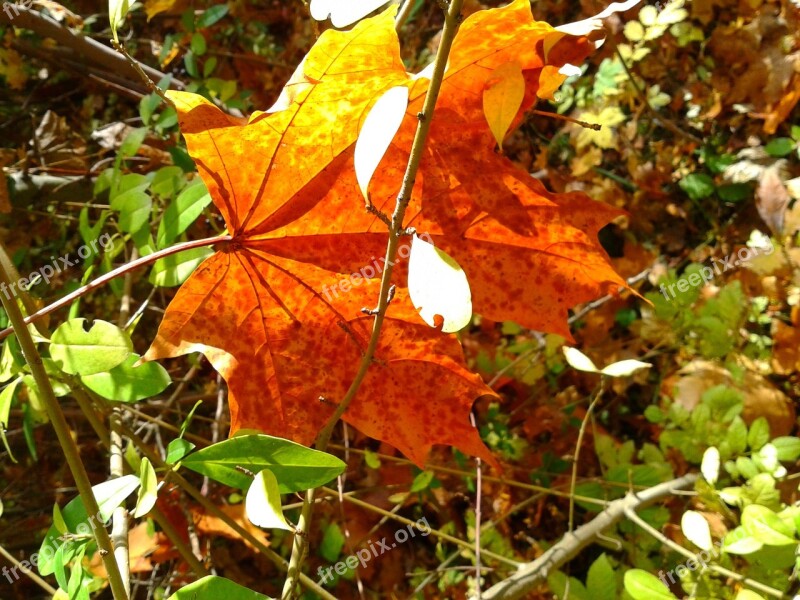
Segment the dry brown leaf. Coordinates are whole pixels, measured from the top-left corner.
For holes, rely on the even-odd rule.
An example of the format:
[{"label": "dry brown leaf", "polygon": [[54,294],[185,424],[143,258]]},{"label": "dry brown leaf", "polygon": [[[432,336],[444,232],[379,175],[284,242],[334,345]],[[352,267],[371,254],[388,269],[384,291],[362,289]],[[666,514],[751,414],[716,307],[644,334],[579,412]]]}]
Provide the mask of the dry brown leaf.
[{"label": "dry brown leaf", "polygon": [[795,412],[793,404],[787,396],[762,376],[749,370],[745,370],[742,383],[736,382],[729,371],[716,362],[701,360],[695,360],[663,381],[663,391],[690,412],[699,403],[703,394],[712,387],[719,385],[725,385],[741,394],[744,400],[744,409],[741,417],[749,424],[762,415],[769,422],[771,435],[776,436],[788,435],[794,428]]}]

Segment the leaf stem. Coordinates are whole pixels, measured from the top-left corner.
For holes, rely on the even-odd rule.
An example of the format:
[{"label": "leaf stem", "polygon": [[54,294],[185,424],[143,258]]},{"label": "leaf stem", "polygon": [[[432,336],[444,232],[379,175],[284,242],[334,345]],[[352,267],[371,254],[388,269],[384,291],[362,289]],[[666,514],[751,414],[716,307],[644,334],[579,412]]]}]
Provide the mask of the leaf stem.
[{"label": "leaf stem", "polygon": [[[371,365],[376,352],[381,330],[389,302],[392,272],[401,235],[405,231],[403,221],[418,172],[451,48],[460,24],[463,0],[450,0],[445,16],[445,20],[430,82],[423,105],[423,118],[419,120],[411,148],[409,160],[397,198],[394,212],[392,216],[386,252],[386,267],[382,274],[380,293],[371,336],[357,373],[348,391],[318,435],[314,446],[319,450],[325,451],[335,427],[355,397]],[[281,596],[282,600],[291,600],[294,596],[297,582],[308,545],[307,536],[303,534],[309,531],[314,503],[315,490],[307,490],[297,528],[301,535],[295,535],[289,565],[288,573]]]},{"label": "leaf stem", "polygon": [[[40,356],[15,297],[8,298],[0,294],[0,298],[17,337],[23,354],[39,390],[48,415],[56,434],[88,515],[98,515],[100,511],[88,476],[80,457],[79,451],[54,392]],[[94,519],[89,519],[109,580],[114,600],[127,600],[128,596],[116,561],[110,537],[102,523],[96,523]],[[10,287],[11,277],[7,270],[0,265],[0,284]]]},{"label": "leaf stem", "polygon": [[[46,315],[67,305],[73,301],[100,287],[117,277],[122,276],[135,269],[152,263],[162,258],[176,254],[183,251],[232,240],[231,236],[226,234],[209,238],[184,242],[139,258],[123,265],[101,276],[51,304],[24,318],[24,324],[27,325]],[[13,332],[13,326],[0,331],[0,342]]]}]

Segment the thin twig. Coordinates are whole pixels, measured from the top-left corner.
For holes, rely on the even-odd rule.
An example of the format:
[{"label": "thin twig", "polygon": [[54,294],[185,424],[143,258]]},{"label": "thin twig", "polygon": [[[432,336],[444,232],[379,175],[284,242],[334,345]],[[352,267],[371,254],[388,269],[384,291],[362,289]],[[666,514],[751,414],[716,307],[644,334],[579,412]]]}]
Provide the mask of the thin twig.
[{"label": "thin twig", "polygon": [[552,571],[559,568],[577,555],[584,548],[593,543],[599,534],[619,521],[625,516],[626,510],[640,509],[669,495],[675,490],[691,486],[697,478],[697,474],[688,474],[681,477],[655,486],[638,493],[629,492],[626,496],[610,503],[607,508],[590,521],[577,529],[573,534],[565,536],[535,560],[522,566],[512,575],[483,592],[483,600],[514,600],[523,597],[545,580]]},{"label": "thin twig", "polygon": [[[426,532],[440,539],[456,545],[461,548],[470,552],[474,552],[474,546],[466,541],[430,527],[423,529],[416,522],[361,500],[353,496],[345,496],[344,499],[348,502],[365,509],[385,516],[393,520],[408,526],[412,526],[424,533]],[[486,557],[516,569],[522,566],[520,562],[484,549],[482,551]],[[334,490],[323,486],[321,490],[328,495],[338,497],[338,493]]]},{"label": "thin twig", "polygon": [[[423,118],[419,120],[411,148],[409,160],[397,198],[389,232],[386,253],[386,267],[382,274],[377,310],[369,343],[360,364],[359,369],[348,391],[316,438],[315,447],[321,451],[325,451],[335,426],[344,414],[355,397],[371,365],[376,352],[381,330],[389,302],[392,274],[401,234],[405,230],[403,222],[421,161],[436,103],[443,79],[449,53],[461,19],[462,0],[451,0],[447,10],[439,48],[435,59],[433,72],[423,105]],[[307,490],[297,529],[300,534],[295,536],[286,580],[281,595],[282,600],[290,600],[295,596],[296,583],[308,546],[307,536],[303,534],[309,531],[314,502],[314,490]]]},{"label": "thin twig", "polygon": [[[79,451],[54,392],[40,355],[25,322],[24,317],[15,299],[10,299],[0,293],[0,298],[19,342],[24,357],[29,366],[64,455],[74,479],[84,506],[88,515],[99,515],[100,511],[87,473],[81,460]],[[109,536],[104,526],[89,519],[109,579],[109,583],[115,600],[127,600],[128,597],[113,552],[113,547]],[[10,275],[4,268],[0,268],[0,284],[11,285]]]},{"label": "thin twig", "polygon": [[395,30],[399,32],[405,23],[409,16],[417,0],[403,0],[401,6],[398,11],[395,21]]},{"label": "thin twig", "polygon": [[[101,276],[60,299],[25,318],[23,323],[26,325],[69,304],[73,301],[102,286],[115,278],[123,275],[136,268],[150,264],[162,258],[190,249],[212,245],[232,240],[231,235],[221,235],[215,237],[181,243],[145,256],[125,264]],[[14,328],[10,327],[0,332],[0,341],[12,333]],[[8,293],[4,292],[0,297],[9,298]]]},{"label": "thin twig", "polygon": [[[58,591],[36,574],[31,568],[27,568],[1,545],[0,546],[0,556],[2,556],[13,565],[12,571],[17,570],[30,579],[45,591],[53,597]],[[5,578],[10,579],[7,574]]]}]

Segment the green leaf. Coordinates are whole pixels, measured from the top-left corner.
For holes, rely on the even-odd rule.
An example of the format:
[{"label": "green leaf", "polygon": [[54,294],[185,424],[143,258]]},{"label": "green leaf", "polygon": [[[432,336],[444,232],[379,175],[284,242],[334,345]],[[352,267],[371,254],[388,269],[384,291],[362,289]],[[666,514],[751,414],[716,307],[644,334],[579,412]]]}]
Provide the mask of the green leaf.
[{"label": "green leaf", "polygon": [[764,506],[752,504],[745,507],[742,512],[741,522],[745,532],[764,545],[775,546],[793,545],[797,543],[794,537],[794,528],[782,520],[775,512]]},{"label": "green leaf", "polygon": [[197,179],[179,194],[176,200],[167,207],[159,224],[157,239],[158,248],[166,248],[197,219],[207,205],[211,203],[211,198],[206,187],[201,180]]},{"label": "green leaf", "polygon": [[678,600],[660,580],[650,573],[641,569],[631,569],[624,574],[624,588],[634,600]]},{"label": "green leaf", "polygon": [[256,474],[247,492],[245,500],[245,512],[250,522],[259,527],[270,529],[281,529],[289,531],[293,530],[292,526],[288,524],[283,514],[281,503],[281,496],[276,476],[268,469],[264,469]]},{"label": "green leaf", "polygon": [[779,461],[786,462],[792,462],[800,458],[800,438],[789,436],[781,436],[772,440],[773,447],[774,445],[777,450],[777,457]]},{"label": "green leaf", "polygon": [[181,438],[176,438],[169,443],[167,449],[167,453],[165,461],[168,464],[173,465],[180,461],[184,457],[195,448],[195,444]]},{"label": "green leaf", "polygon": [[744,452],[747,444],[747,427],[743,420],[737,415],[731,423],[725,438],[733,454],[736,455]]},{"label": "green leaf", "polygon": [[117,31],[124,21],[125,17],[130,9],[130,4],[129,0],[109,0],[108,6],[110,27],[114,41],[119,42]]},{"label": "green leaf", "polygon": [[[114,510],[131,494],[139,487],[139,479],[134,475],[126,475],[93,486],[92,490],[100,510],[99,515],[93,515],[93,522],[100,524],[104,523],[110,519]],[[70,533],[84,535],[91,535],[91,527],[86,509],[79,495],[69,502],[61,512],[65,524]],[[60,533],[54,524],[48,531],[42,543],[39,553],[38,569],[42,576],[47,576],[53,573],[55,565],[54,554],[64,543],[59,539]]]},{"label": "green leaf", "polygon": [[709,196],[713,193],[715,188],[713,180],[708,174],[693,173],[680,180],[679,185],[684,192],[693,200],[700,200]]},{"label": "green leaf", "polygon": [[434,473],[431,471],[423,471],[416,476],[413,481],[410,488],[410,493],[416,493],[428,488],[434,477]]},{"label": "green leaf", "polygon": [[589,568],[586,583],[587,590],[593,600],[617,600],[618,596],[617,591],[617,586],[615,574],[607,555],[603,553],[595,560]]},{"label": "green leaf", "polygon": [[213,6],[206,10],[197,20],[197,28],[203,28],[209,27],[211,26],[223,18],[228,14],[228,8],[227,4],[222,4]]},{"label": "green leaf", "polygon": [[145,457],[141,460],[139,477],[140,481],[140,486],[136,506],[132,517],[139,518],[145,515],[152,509],[156,502],[158,489],[158,481],[155,471],[148,458]]},{"label": "green leaf", "polygon": [[171,198],[175,196],[179,190],[184,188],[186,183],[183,170],[177,166],[169,166],[158,169],[152,179],[150,187],[151,193],[162,198]]},{"label": "green leaf", "polygon": [[[550,589],[559,600],[566,600],[567,596],[571,600],[591,600],[591,597],[583,584],[577,579],[573,577],[568,577],[560,571],[553,571],[547,578]],[[567,582],[569,582],[569,595],[566,594]]]},{"label": "green leaf", "polygon": [[51,337],[50,356],[62,370],[70,374],[91,375],[112,369],[127,359],[132,351],[132,343],[129,337],[124,331],[112,324],[101,320],[95,320],[87,331],[85,327],[85,319],[80,318],[67,321],[59,326]]},{"label": "green leaf", "polygon": [[742,183],[720,185],[717,189],[717,194],[724,202],[736,203],[746,200],[752,197],[752,189],[750,185]]},{"label": "green leaf", "polygon": [[371,451],[372,450],[366,449],[364,455],[366,464],[370,468],[375,469],[379,469],[381,465],[380,459],[376,453]]},{"label": "green leaf", "polygon": [[184,59],[184,65],[188,74],[194,78],[200,78],[200,73],[196,56],[191,50],[185,54]]},{"label": "green leaf", "polygon": [[242,586],[230,580],[220,577],[211,575],[202,578],[182,588],[170,596],[167,600],[218,600],[222,597],[226,600],[271,600],[270,598]]},{"label": "green leaf", "polygon": [[201,56],[206,53],[207,45],[206,40],[204,36],[200,33],[193,33],[191,40],[190,47],[193,53],[197,56]]},{"label": "green leaf", "polygon": [[[146,137],[147,128],[140,128],[134,129],[128,134],[120,145],[117,154],[117,158],[126,158],[135,155]],[[127,0],[121,0],[126,3],[127,3]],[[116,0],[109,0],[112,2]]]},{"label": "green leaf", "polygon": [[748,444],[752,451],[757,451],[769,441],[770,433],[770,429],[769,424],[765,417],[758,417],[750,426],[748,436]]},{"label": "green leaf", "polygon": [[730,554],[745,555],[754,553],[762,548],[763,544],[751,536],[746,533],[743,527],[738,527],[726,534],[723,540],[722,551]]},{"label": "green leaf", "polygon": [[104,398],[115,401],[132,403],[159,394],[171,384],[171,379],[166,369],[156,362],[147,362],[137,366],[133,366],[140,358],[138,354],[131,354],[124,362],[108,371],[85,376],[81,378],[82,383],[91,390]]},{"label": "green leaf", "polygon": [[214,252],[211,248],[200,247],[188,250],[158,260],[154,265],[148,280],[156,286],[169,287],[179,286],[187,279],[200,263]]},{"label": "green leaf", "polygon": [[328,563],[334,563],[338,561],[345,542],[345,537],[340,527],[335,523],[329,523],[325,529],[322,541],[319,546],[319,553]]},{"label": "green leaf", "polygon": [[788,155],[795,149],[795,143],[792,139],[784,137],[778,137],[780,138],[775,138],[769,141],[764,148],[767,154],[773,157],[783,157]]},{"label": "green leaf", "polygon": [[119,225],[121,230],[127,233],[135,233],[148,223],[152,208],[152,200],[146,192],[138,189],[133,189],[115,196],[111,203],[111,208],[119,212]]},{"label": "green leaf", "polygon": [[10,460],[15,463],[17,462],[12,453],[7,441],[5,433],[9,423],[9,418],[11,406],[17,388],[21,382],[23,378],[17,378],[4,387],[0,394],[0,437],[5,448],[8,453]]},{"label": "green leaf", "polygon": [[328,482],[344,471],[346,465],[339,459],[331,455],[311,449],[291,441],[262,434],[253,434],[234,437],[203,449],[190,455],[183,460],[183,466],[231,487],[242,489],[249,488],[252,480],[250,476],[240,471],[235,467],[244,467],[254,474],[267,468],[276,476],[281,494],[318,487]]}]

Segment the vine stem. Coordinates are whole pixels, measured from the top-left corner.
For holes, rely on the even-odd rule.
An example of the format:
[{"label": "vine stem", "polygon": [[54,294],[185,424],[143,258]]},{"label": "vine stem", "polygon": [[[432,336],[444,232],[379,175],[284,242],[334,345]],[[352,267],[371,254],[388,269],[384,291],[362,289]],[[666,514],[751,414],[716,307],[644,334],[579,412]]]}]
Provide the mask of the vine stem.
[{"label": "vine stem", "polygon": [[[39,390],[49,418],[52,424],[77,487],[82,501],[88,515],[99,515],[100,511],[87,473],[81,460],[79,451],[54,392],[40,356],[16,299],[0,295],[0,298],[17,337],[23,354]],[[127,600],[128,596],[115,557],[110,537],[102,523],[96,523],[94,519],[89,519],[108,577],[114,600]],[[0,265],[0,284],[11,285],[11,276],[6,268]],[[5,248],[0,245],[5,253]]]},{"label": "vine stem", "polygon": [[[355,397],[373,361],[389,301],[393,268],[401,236],[404,232],[403,221],[421,162],[436,103],[442,83],[450,50],[460,23],[463,0],[450,0],[447,9],[440,43],[436,56],[429,87],[426,94],[421,115],[411,147],[410,156],[392,215],[386,252],[386,267],[382,274],[378,303],[370,339],[356,375],[348,391],[316,438],[315,447],[322,452],[326,450],[334,428]],[[294,597],[297,581],[308,546],[307,533],[310,527],[314,503],[315,489],[306,491],[303,507],[297,526],[297,533],[294,538],[287,576],[281,595],[282,600],[290,600]]]},{"label": "vine stem", "polygon": [[[167,248],[139,258],[123,265],[101,276],[51,304],[24,318],[23,324],[27,325],[46,315],[51,313],[69,304],[75,300],[100,287],[115,278],[126,274],[135,269],[152,263],[162,258],[170,256],[186,250],[212,245],[223,242],[229,241],[233,238],[228,234],[176,244]],[[15,331],[13,326],[0,331],[0,342]],[[0,294],[0,297],[6,298],[7,294]],[[11,282],[5,282],[7,286],[11,287]]]}]

